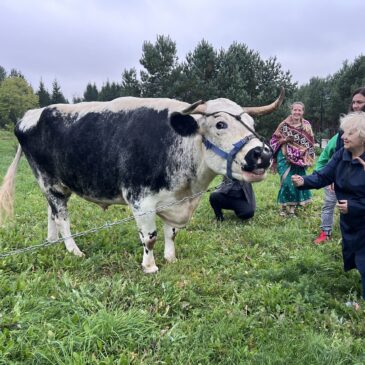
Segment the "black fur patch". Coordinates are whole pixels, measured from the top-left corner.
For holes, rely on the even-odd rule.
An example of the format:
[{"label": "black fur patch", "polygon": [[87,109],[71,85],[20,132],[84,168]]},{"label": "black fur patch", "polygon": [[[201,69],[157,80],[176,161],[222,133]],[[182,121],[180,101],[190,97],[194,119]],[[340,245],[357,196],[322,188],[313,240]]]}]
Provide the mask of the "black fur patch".
[{"label": "black fur patch", "polygon": [[173,129],[180,135],[186,137],[186,136],[190,136],[196,134],[199,128],[199,127],[196,121],[192,116],[188,115],[184,115],[180,113],[176,112],[175,112],[171,114],[170,118],[170,122]]},{"label": "black fur patch", "polygon": [[[162,189],[171,190],[171,174],[181,169],[180,162],[176,160],[176,153],[181,147],[182,137],[176,134],[170,125],[168,110],[157,111],[146,107],[128,111],[121,111],[116,113],[108,111],[100,113],[91,112],[79,119],[72,115],[64,115],[55,108],[45,108],[37,125],[23,132],[16,126],[15,133],[33,170],[39,169],[45,177],[64,184],[72,191],[82,196],[92,197],[102,199],[114,199],[121,195],[121,188],[127,188],[129,201],[137,200],[144,188],[155,194]],[[191,125],[196,124],[195,120],[189,116],[184,116]],[[190,174],[191,170],[184,173]]]}]

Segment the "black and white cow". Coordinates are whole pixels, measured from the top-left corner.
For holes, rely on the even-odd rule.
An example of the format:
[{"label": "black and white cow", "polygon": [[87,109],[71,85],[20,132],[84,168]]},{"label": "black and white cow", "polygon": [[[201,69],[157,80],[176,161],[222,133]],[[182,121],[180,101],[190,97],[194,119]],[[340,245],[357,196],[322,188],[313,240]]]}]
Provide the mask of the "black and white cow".
[{"label": "black and white cow", "polygon": [[170,99],[119,98],[109,102],[87,102],[76,104],[59,104],[28,111],[15,127],[15,132],[20,144],[17,154],[5,177],[0,196],[0,207],[9,212],[12,208],[15,172],[23,151],[48,202],[48,241],[57,240],[59,232],[64,240],[67,250],[79,256],[83,255],[71,236],[67,204],[72,192],[105,208],[112,204],[128,204],[134,215],[144,249],[142,267],[147,274],[158,271],[153,254],[153,249],[157,236],[155,219],[157,214],[164,222],[165,247],[164,256],[169,263],[176,259],[174,240],[178,229],[187,224],[199,202],[199,197],[187,199],[182,203],[157,212],[144,215],[140,213],[154,211],[158,208],[205,190],[216,174],[227,175],[234,179],[255,182],[263,180],[272,158],[271,149],[256,137],[251,115],[267,114],[278,108],[283,98],[283,90],[278,99],[268,106],[243,108],[229,100],[223,98],[192,104]]}]

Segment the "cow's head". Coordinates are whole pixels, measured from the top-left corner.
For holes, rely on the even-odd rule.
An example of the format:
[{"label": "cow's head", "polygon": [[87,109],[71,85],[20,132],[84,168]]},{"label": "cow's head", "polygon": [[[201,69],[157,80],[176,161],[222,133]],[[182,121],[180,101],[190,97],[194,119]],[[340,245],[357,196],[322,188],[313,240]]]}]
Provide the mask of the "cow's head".
[{"label": "cow's head", "polygon": [[269,146],[263,142],[254,130],[254,122],[252,117],[271,113],[281,105],[284,97],[284,88],[273,104],[257,107],[242,107],[230,100],[221,98],[204,102],[200,101],[193,104],[180,112],[172,113],[170,119],[171,125],[177,133],[183,136],[190,136],[196,134],[201,134],[205,152],[205,161],[209,168],[217,173],[234,179],[252,182],[263,180],[272,161],[272,152]]}]

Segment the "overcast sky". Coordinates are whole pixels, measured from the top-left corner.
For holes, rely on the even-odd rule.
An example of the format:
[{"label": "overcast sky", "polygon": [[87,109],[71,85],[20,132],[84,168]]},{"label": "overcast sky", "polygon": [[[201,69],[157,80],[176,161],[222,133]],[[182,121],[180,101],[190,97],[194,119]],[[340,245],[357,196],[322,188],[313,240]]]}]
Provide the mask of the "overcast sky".
[{"label": "overcast sky", "polygon": [[260,54],[263,59],[276,56],[284,71],[290,70],[293,82],[307,83],[312,76],[325,77],[339,70],[345,60],[351,62],[357,57],[365,54],[365,0],[129,0],[0,0],[0,63],[9,73],[12,68],[20,70],[36,91],[42,78],[47,89],[51,92],[53,79],[57,79],[65,96],[71,101],[73,96],[82,96],[88,82],[96,83],[99,89],[106,80],[120,82],[123,69],[140,68],[139,60],[142,55],[143,41],[155,42],[158,35],[170,36],[177,46],[179,60],[183,61],[187,53],[194,50],[201,40],[205,39],[217,50],[226,49],[234,42],[242,43]]}]

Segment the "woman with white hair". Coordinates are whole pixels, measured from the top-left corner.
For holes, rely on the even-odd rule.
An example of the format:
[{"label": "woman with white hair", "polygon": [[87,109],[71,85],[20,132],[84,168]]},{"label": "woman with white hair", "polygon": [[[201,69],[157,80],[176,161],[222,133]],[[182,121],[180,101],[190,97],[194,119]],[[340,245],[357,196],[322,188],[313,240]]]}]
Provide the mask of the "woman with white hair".
[{"label": "woman with white hair", "polygon": [[292,180],[293,184],[300,189],[318,189],[333,183],[337,201],[336,205],[340,213],[340,225],[342,236],[342,246],[344,265],[344,270],[347,271],[355,268],[360,272],[362,281],[362,296],[365,300],[365,112],[354,112],[341,117],[341,128],[343,131],[342,139],[345,146],[335,153],[330,161],[323,169],[307,176],[293,175]]}]

